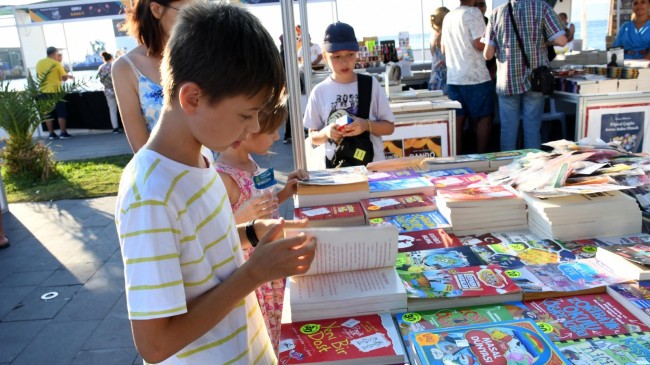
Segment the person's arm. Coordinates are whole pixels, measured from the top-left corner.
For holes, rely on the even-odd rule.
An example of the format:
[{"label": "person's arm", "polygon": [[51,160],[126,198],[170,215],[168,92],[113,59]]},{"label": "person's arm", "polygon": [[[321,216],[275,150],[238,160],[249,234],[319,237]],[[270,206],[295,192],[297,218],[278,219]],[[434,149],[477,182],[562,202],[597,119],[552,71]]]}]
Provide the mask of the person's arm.
[{"label": "person's arm", "polygon": [[485,44],[482,41],[482,37],[480,37],[473,40],[473,47],[477,50],[481,52],[483,52],[485,48]]},{"label": "person's arm", "polygon": [[489,44],[485,46],[483,53],[484,57],[486,60],[490,60],[494,58],[496,51],[495,47],[490,44]]},{"label": "person's arm", "polygon": [[320,130],[309,129],[309,135],[314,145],[320,145],[325,143],[329,139],[338,140],[343,137],[342,132],[337,129],[335,124],[331,124],[326,126]]},{"label": "person's arm", "polygon": [[135,154],[147,141],[150,134],[146,126],[146,120],[142,114],[138,90],[138,81],[126,60],[121,59],[117,59],[112,66],[112,76],[114,89],[121,118],[128,141]]},{"label": "person's arm", "polygon": [[158,363],[170,357],[206,333],[224,319],[250,293],[265,282],[306,272],[314,257],[316,243],[314,239],[303,235],[296,237],[274,240],[281,235],[284,224],[282,222],[274,226],[262,237],[250,259],[219,284],[201,296],[187,303],[187,313],[180,315],[154,319],[131,321],[133,337],[138,353],[149,363]]},{"label": "person's arm", "polygon": [[575,28],[576,27],[572,24],[570,24],[570,26],[566,29],[568,29],[567,36],[567,42],[570,42],[574,40]]},{"label": "person's arm", "polygon": [[347,125],[343,128],[342,133],[343,137],[355,136],[367,131],[374,135],[378,136],[389,135],[394,132],[394,125],[392,122],[384,120],[379,121],[372,121],[368,119],[356,118],[353,122]]},{"label": "person's arm", "polygon": [[318,56],[316,58],[312,63],[312,65],[318,65],[321,61],[323,59],[322,54],[318,54]]},{"label": "person's arm", "polygon": [[284,188],[280,191],[277,194],[278,203],[281,204],[282,203],[294,195],[297,191],[297,183],[308,179],[309,175],[307,171],[303,169],[297,169],[289,174],[287,177],[287,182]]}]

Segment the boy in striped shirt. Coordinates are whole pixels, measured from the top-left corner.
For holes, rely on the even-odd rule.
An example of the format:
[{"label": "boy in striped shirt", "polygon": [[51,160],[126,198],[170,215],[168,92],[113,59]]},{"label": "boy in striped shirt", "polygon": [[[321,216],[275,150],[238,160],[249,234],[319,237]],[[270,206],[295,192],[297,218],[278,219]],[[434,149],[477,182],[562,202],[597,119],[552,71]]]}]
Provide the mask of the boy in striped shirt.
[{"label": "boy in striped shirt", "polygon": [[[201,154],[202,145],[218,151],[237,145],[249,134],[259,131],[258,112],[263,108],[275,107],[283,101],[285,78],[281,60],[273,41],[256,18],[238,6],[197,2],[184,6],[165,49],[162,65],[164,100],[160,118],[147,144],[136,154],[123,173],[116,210],[116,220],[124,263],[128,313],[137,350],[147,363],[180,364],[272,364],[277,362],[253,290],[264,282],[305,272],[313,260],[315,241],[303,235],[296,238],[278,239],[284,226],[302,224],[273,220],[258,220],[244,227],[236,227],[225,188],[210,160]],[[241,245],[257,244],[259,234],[259,244],[249,260],[244,262]]]}]

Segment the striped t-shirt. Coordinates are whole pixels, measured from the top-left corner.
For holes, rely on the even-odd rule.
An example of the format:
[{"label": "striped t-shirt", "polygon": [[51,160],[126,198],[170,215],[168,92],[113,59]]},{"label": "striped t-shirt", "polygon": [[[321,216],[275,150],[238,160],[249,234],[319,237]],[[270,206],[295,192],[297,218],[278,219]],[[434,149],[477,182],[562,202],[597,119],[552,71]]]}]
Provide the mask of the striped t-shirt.
[{"label": "striped t-shirt", "polygon": [[[174,316],[187,313],[187,302],[217,286],[244,263],[243,254],[227,193],[214,167],[196,168],[178,163],[143,147],[125,169],[121,180],[115,215],[124,263],[128,313],[130,320],[142,320]],[[214,328],[161,364],[273,364],[277,362],[254,293],[251,293],[225,318]]]}]

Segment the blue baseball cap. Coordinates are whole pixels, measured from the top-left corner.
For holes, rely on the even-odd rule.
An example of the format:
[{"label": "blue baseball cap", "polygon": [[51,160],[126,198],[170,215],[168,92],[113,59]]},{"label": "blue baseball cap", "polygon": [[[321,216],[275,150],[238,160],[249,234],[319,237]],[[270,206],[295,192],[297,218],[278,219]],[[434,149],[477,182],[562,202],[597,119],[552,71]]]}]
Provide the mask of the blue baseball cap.
[{"label": "blue baseball cap", "polygon": [[323,43],[323,48],[325,51],[330,53],[344,50],[358,51],[359,47],[354,30],[350,25],[340,22],[336,22],[328,26],[325,32],[325,35]]}]

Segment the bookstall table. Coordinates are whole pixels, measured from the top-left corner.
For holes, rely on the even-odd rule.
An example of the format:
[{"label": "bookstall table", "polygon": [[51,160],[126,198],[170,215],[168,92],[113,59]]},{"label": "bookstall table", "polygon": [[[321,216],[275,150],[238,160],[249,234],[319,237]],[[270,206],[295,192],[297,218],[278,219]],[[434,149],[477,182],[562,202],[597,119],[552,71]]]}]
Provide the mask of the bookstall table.
[{"label": "bookstall table", "polygon": [[626,149],[632,152],[650,151],[650,139],[646,138],[650,130],[650,92],[646,91],[608,93],[609,94],[579,94],[557,91],[554,95],[558,108],[563,109],[566,114],[575,114],[575,141],[586,137],[599,138],[607,142],[616,140],[621,141]]}]

